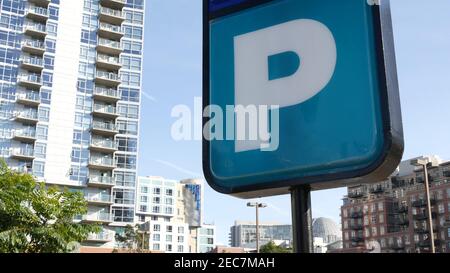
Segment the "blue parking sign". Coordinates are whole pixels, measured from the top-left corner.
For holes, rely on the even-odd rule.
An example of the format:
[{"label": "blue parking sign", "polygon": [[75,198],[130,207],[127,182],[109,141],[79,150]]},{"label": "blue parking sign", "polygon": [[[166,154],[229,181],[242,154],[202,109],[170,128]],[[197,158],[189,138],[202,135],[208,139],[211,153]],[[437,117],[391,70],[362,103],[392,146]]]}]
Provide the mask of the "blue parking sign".
[{"label": "blue parking sign", "polygon": [[[211,109],[212,105],[225,109],[233,109],[232,114],[224,114],[227,125],[220,125],[229,137],[204,139],[203,148],[203,166],[206,179],[213,188],[220,192],[244,198],[261,197],[288,193],[293,186],[310,185],[313,190],[328,189],[360,183],[375,182],[386,178],[394,171],[401,159],[404,145],[389,0],[355,0],[347,1],[325,0],[210,0],[204,2],[204,109]],[[255,109],[255,114],[261,114],[256,125],[266,125],[270,138],[242,139],[238,136],[250,136],[253,129],[250,121],[251,109]],[[218,114],[211,112],[204,117],[205,130],[214,131],[218,125],[209,121]],[[237,109],[244,110],[241,120]]]}]

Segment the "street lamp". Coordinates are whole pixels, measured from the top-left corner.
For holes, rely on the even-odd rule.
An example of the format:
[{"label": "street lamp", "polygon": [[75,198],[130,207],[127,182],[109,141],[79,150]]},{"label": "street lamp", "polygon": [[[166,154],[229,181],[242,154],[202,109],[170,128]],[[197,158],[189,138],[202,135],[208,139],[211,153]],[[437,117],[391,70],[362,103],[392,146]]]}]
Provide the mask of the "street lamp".
[{"label": "street lamp", "polygon": [[248,208],[249,207],[255,207],[256,209],[256,245],[257,253],[260,253],[259,244],[260,237],[259,230],[259,208],[263,208],[267,207],[267,205],[263,203],[253,202],[247,203]]},{"label": "street lamp", "polygon": [[433,167],[433,163],[428,160],[423,158],[418,158],[420,159],[414,159],[410,161],[411,165],[416,166],[422,166],[423,168],[424,179],[425,185],[425,191],[427,204],[428,218],[429,231],[431,251],[432,253],[436,253],[435,252],[434,231],[431,207],[430,192],[429,182],[428,175],[428,165],[432,165]]}]

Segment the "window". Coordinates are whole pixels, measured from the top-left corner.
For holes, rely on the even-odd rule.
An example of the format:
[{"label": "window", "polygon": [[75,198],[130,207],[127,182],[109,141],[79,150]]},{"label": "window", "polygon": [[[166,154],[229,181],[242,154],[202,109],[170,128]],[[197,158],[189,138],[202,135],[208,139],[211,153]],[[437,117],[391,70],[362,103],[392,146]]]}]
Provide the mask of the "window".
[{"label": "window", "polygon": [[178,236],[178,243],[184,243],[184,237],[182,236]]},{"label": "window", "polygon": [[153,245],[153,250],[155,251],[159,251],[160,249],[160,244],[158,243],[154,244]]},{"label": "window", "polygon": [[40,125],[38,125],[36,131],[36,133],[37,139],[42,140],[47,140],[48,136],[48,126]]},{"label": "window", "polygon": [[148,193],[148,187],[144,186],[142,186],[141,189],[141,193],[146,194]]},{"label": "window", "polygon": [[33,174],[38,177],[44,177],[45,167],[45,163],[41,162],[34,161],[33,166]]},{"label": "window", "polygon": [[178,227],[178,233],[183,234],[184,232],[184,227]]},{"label": "window", "polygon": [[160,195],[161,189],[159,188],[154,188],[153,190],[153,194],[158,195]]},{"label": "window", "polygon": [[166,242],[172,242],[172,238],[173,240],[172,236],[173,235],[166,235]]},{"label": "window", "polygon": [[153,237],[153,241],[155,241],[159,242],[160,240],[160,234],[154,234]]},{"label": "window", "polygon": [[153,231],[157,232],[161,231],[160,225],[159,224],[155,224],[153,230]]},{"label": "window", "polygon": [[166,247],[166,251],[171,252],[172,252],[172,245],[171,244],[167,244]]},{"label": "window", "polygon": [[178,246],[178,251],[179,253],[183,253],[184,251],[184,247],[181,245]]},{"label": "window", "polygon": [[173,194],[173,190],[171,189],[166,189],[166,195],[168,196],[172,196]]},{"label": "window", "polygon": [[169,226],[166,227],[166,232],[171,233],[173,231],[173,227],[169,225]]}]

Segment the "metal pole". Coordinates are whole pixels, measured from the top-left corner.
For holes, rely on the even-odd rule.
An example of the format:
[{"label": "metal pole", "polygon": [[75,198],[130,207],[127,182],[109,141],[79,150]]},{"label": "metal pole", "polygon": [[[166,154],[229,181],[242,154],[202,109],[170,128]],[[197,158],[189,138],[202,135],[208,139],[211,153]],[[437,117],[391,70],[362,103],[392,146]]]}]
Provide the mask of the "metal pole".
[{"label": "metal pole", "polygon": [[294,253],[313,253],[312,221],[311,202],[311,189],[309,185],[303,185],[293,188],[291,191],[291,203],[293,230],[293,247]]},{"label": "metal pole", "polygon": [[260,238],[259,233],[259,208],[260,204],[258,202],[256,205],[256,245],[257,253],[260,253],[259,242]]},{"label": "metal pole", "polygon": [[430,192],[428,176],[427,166],[425,163],[423,166],[425,185],[426,198],[427,202],[428,218],[428,222],[430,234],[430,238],[431,252],[435,253],[434,231],[433,225],[432,212],[431,207]]}]

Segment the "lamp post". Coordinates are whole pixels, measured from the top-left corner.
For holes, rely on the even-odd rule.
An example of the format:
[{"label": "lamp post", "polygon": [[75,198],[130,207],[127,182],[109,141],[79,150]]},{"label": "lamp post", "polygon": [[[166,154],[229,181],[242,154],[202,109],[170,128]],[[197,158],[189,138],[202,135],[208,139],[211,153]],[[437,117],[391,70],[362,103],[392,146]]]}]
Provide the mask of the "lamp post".
[{"label": "lamp post", "polygon": [[430,162],[426,159],[419,159],[421,158],[417,159],[411,160],[411,165],[415,166],[419,166],[423,167],[423,171],[425,186],[425,190],[427,205],[428,216],[429,234],[431,250],[432,253],[435,253],[434,231],[433,224],[431,205],[430,194],[429,181],[428,176],[428,172],[427,168]]},{"label": "lamp post", "polygon": [[263,208],[267,207],[267,205],[263,203],[253,202],[255,203],[248,203],[247,206],[250,207],[255,207],[256,209],[256,245],[257,253],[260,253],[259,244],[260,237],[259,230],[259,208]]}]

